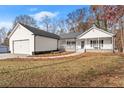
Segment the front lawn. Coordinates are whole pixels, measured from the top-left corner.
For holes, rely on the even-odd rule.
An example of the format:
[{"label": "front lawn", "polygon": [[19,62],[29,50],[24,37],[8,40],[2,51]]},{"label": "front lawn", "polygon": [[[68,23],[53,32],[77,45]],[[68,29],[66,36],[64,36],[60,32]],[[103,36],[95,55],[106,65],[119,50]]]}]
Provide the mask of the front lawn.
[{"label": "front lawn", "polygon": [[67,58],[55,59],[47,59],[43,60],[39,59],[9,59],[0,61],[0,87],[124,87],[124,59],[123,55],[119,55],[107,53],[106,54],[94,53],[87,53],[79,56],[71,57]]}]

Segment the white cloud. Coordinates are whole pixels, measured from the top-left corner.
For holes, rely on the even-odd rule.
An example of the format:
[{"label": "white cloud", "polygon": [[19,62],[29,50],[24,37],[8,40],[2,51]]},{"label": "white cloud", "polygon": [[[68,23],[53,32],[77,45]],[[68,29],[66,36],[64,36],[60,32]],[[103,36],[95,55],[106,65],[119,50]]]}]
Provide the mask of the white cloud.
[{"label": "white cloud", "polygon": [[48,18],[53,18],[57,16],[59,13],[57,12],[53,12],[45,11],[41,11],[41,12],[31,15],[33,17],[38,21],[41,20],[46,16],[50,17]]},{"label": "white cloud", "polygon": [[12,27],[12,22],[0,22],[0,29],[2,27],[6,27],[8,29]]},{"label": "white cloud", "polygon": [[30,8],[29,12],[30,11],[33,12],[39,10],[36,8]]}]

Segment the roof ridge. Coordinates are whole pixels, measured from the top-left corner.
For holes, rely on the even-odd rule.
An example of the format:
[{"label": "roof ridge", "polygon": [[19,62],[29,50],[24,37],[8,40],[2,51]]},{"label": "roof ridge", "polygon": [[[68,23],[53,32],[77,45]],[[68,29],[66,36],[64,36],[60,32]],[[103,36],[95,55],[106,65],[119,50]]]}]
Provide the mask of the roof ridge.
[{"label": "roof ridge", "polygon": [[[36,29],[44,31],[44,30],[34,27],[33,26],[22,23],[18,23],[24,26],[28,26]],[[46,32],[47,32],[47,31],[46,30]]]},{"label": "roof ridge", "polygon": [[59,39],[59,35],[49,32],[43,30],[29,25],[21,23],[18,23],[21,25],[26,28],[34,34],[36,35],[48,37]]}]

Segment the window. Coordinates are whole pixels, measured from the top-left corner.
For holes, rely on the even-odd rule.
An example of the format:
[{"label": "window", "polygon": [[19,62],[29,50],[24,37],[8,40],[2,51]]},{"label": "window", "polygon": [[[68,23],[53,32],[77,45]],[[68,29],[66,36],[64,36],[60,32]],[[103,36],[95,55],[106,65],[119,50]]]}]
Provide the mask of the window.
[{"label": "window", "polygon": [[90,46],[92,47],[92,39],[90,42]]},{"label": "window", "polygon": [[73,45],[77,43],[73,41],[72,43]]},{"label": "window", "polygon": [[93,47],[96,49],[98,49],[98,40],[93,40],[92,44],[93,42]]},{"label": "window", "polygon": [[76,43],[73,41],[67,41],[67,45],[74,45]]},{"label": "window", "polygon": [[81,41],[81,49],[85,48],[84,47],[84,41]]},{"label": "window", "polygon": [[67,46],[70,48],[74,48],[76,43],[75,41],[67,41]]},{"label": "window", "polygon": [[99,43],[100,48],[103,47],[103,40],[100,40]]},{"label": "window", "polygon": [[96,49],[104,47],[103,46],[103,40],[99,40],[99,43],[98,40],[91,40],[90,42],[90,46]]},{"label": "window", "polygon": [[70,43],[71,42],[67,41],[67,45],[70,45]]}]

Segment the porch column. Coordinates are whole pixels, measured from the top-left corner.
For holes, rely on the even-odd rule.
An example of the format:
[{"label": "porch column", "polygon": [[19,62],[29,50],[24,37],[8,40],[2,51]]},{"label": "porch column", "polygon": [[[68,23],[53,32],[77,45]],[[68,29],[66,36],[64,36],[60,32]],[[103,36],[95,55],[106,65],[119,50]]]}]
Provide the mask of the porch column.
[{"label": "porch column", "polygon": [[87,41],[87,37],[85,40],[85,51],[86,53],[86,49]]},{"label": "porch column", "polygon": [[75,53],[76,51],[76,37],[75,39]]},{"label": "porch column", "polygon": [[65,45],[66,50],[67,48],[67,40],[65,40],[66,44]]},{"label": "porch column", "polygon": [[112,49],[114,53],[114,38],[112,36]]},{"label": "porch column", "polygon": [[98,39],[98,51],[100,49],[99,40],[99,36]]}]

